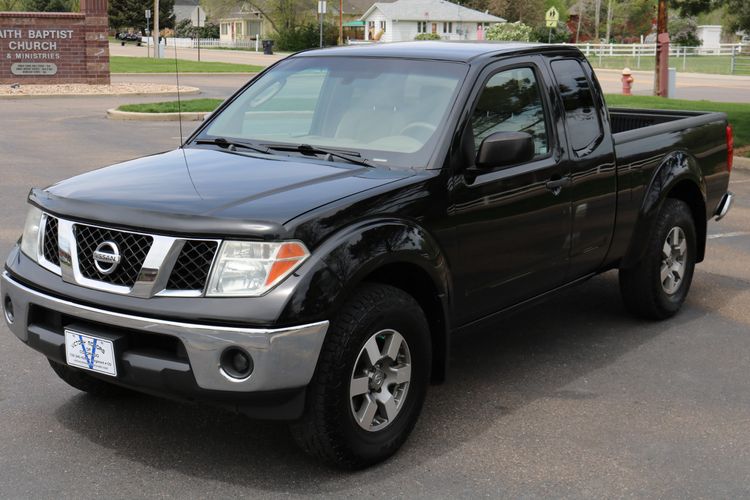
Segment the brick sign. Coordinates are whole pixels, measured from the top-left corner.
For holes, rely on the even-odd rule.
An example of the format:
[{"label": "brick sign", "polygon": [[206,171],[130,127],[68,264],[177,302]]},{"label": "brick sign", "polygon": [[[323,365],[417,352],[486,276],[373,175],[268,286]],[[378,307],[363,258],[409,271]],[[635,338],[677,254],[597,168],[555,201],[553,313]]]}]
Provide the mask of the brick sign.
[{"label": "brick sign", "polygon": [[0,84],[52,84],[73,83],[110,84],[109,64],[107,4],[106,0],[80,0],[81,13],[54,13],[0,12]]}]

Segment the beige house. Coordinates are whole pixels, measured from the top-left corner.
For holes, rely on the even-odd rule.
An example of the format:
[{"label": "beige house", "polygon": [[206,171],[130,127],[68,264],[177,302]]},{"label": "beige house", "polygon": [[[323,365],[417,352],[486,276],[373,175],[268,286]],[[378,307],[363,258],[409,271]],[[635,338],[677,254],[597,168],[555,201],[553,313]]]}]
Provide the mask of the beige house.
[{"label": "beige house", "polygon": [[232,11],[224,17],[219,19],[220,39],[223,42],[228,42],[252,40],[264,37],[267,31],[264,25],[266,23],[262,14],[247,3],[241,3],[238,8]]}]

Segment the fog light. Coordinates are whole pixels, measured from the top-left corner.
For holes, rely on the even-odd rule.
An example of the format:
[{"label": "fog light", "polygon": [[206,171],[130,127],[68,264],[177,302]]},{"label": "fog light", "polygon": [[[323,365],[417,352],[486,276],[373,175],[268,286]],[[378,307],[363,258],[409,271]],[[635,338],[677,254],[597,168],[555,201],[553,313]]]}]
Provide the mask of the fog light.
[{"label": "fog light", "polygon": [[224,373],[230,377],[236,379],[246,379],[252,372],[254,367],[252,359],[250,355],[242,349],[234,347],[232,347],[225,350],[222,354],[220,360],[220,365]]},{"label": "fog light", "polygon": [[14,321],[14,309],[13,304],[9,296],[6,296],[4,302],[4,312],[6,320],[11,325]]}]

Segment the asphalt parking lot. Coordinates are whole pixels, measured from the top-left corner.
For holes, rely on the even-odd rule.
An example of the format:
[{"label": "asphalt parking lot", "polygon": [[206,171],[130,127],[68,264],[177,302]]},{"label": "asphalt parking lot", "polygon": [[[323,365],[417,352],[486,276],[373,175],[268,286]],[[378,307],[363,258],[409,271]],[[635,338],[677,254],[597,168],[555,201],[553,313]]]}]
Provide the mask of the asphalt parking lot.
[{"label": "asphalt parking lot", "polygon": [[[178,404],[145,396],[103,401],[81,394],[57,379],[43,358],[19,342],[2,323],[0,327],[0,498],[133,497],[185,498],[306,496],[449,497],[681,497],[732,498],[750,496],[750,170],[736,169],[730,185],[738,200],[727,219],[711,225],[706,262],[698,266],[687,305],[677,317],[664,323],[641,322],[627,316],[619,299],[616,274],[609,273],[507,320],[500,331],[462,337],[455,342],[449,382],[431,388],[421,420],[402,451],[383,465],[357,473],[343,473],[322,467],[296,450],[284,424],[252,421],[216,409]],[[107,121],[104,110],[138,98],[94,98],[0,100],[4,124],[0,136],[0,253],[3,259],[21,232],[27,190],[118,161],[176,147],[180,138],[176,123]],[[183,84],[201,86],[218,96],[236,83],[237,76],[195,83],[186,75]]]}]

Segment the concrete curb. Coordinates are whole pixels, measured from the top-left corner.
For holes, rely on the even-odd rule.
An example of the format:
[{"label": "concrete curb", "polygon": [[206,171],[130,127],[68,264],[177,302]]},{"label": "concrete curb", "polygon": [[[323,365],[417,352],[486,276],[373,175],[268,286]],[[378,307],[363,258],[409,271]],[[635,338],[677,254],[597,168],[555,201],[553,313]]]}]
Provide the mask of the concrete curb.
[{"label": "concrete curb", "polygon": [[[122,92],[118,93],[98,94],[79,93],[75,94],[40,94],[18,95],[0,95],[0,100],[5,99],[24,99],[47,98],[69,98],[73,97],[77,98],[84,97],[128,97],[151,96],[177,96],[177,91],[165,91],[163,92],[142,92],[126,93]],[[187,95],[197,95],[201,93],[200,89],[196,87],[182,87],[186,89],[179,92],[180,96]]]},{"label": "concrete curb", "polygon": [[107,110],[107,118],[114,120],[147,121],[178,121],[181,115],[183,121],[203,121],[210,112],[157,113],[130,112],[122,111],[113,108]]},{"label": "concrete curb", "polygon": [[746,170],[750,170],[750,159],[749,157],[745,157],[735,156],[733,160],[733,167],[739,169]]}]

